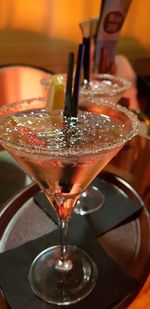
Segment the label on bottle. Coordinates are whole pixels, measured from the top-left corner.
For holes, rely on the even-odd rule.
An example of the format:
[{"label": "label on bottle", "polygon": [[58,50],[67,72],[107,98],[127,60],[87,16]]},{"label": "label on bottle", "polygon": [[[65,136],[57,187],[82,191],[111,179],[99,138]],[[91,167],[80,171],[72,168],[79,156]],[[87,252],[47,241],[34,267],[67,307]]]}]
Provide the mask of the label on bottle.
[{"label": "label on bottle", "polygon": [[121,29],[126,16],[130,5],[132,0],[103,0],[102,3],[101,12],[98,24],[95,45],[94,65],[93,69],[94,73],[112,73],[113,71],[115,54],[116,44],[119,37],[120,31]]}]

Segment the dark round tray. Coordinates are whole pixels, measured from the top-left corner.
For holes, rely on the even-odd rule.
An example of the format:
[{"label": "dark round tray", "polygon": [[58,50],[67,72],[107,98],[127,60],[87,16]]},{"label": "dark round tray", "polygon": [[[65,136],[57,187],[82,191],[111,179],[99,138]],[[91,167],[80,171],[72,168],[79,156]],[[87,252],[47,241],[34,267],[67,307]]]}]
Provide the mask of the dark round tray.
[{"label": "dark round tray", "polygon": [[[150,224],[149,215],[147,209],[144,207],[137,218],[106,233],[98,239],[100,243],[106,251],[126,273],[138,279],[140,283],[139,289],[134,292],[129,294],[118,304],[116,304],[114,308],[126,308],[129,304],[136,296],[140,289],[143,285],[149,273],[150,259]],[[36,184],[32,184],[23,190],[5,205],[0,214],[0,234],[1,240],[0,251],[2,252],[20,245],[27,241],[41,236],[55,229],[56,225],[52,221],[40,208],[35,205],[33,197],[39,190],[39,188]],[[104,171],[100,175],[101,180],[112,185],[115,190],[128,197],[136,202],[140,202],[143,206],[144,204],[142,199],[132,186],[128,184],[125,180],[109,172]],[[6,300],[5,301],[4,297],[0,299],[0,308],[3,309],[8,308]]]}]

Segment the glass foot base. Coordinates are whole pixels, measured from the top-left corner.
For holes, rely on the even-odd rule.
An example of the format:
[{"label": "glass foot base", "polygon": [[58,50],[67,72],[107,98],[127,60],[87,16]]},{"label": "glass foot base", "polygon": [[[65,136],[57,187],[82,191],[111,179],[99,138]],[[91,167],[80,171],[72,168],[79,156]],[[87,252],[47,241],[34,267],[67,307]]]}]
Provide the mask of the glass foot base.
[{"label": "glass foot base", "polygon": [[39,296],[43,300],[49,303],[60,305],[67,305],[75,303],[81,300],[87,296],[93,289],[95,285],[97,278],[97,268],[95,264],[87,253],[80,249],[75,246],[68,245],[68,256],[71,261],[73,266],[70,270],[64,271],[56,269],[55,265],[60,255],[60,246],[54,246],[47,249],[40,253],[35,259],[32,264],[30,268],[29,277],[29,282],[31,287],[35,294]]},{"label": "glass foot base", "polygon": [[92,213],[98,210],[103,206],[104,202],[104,195],[97,187],[93,186],[89,186],[80,196],[79,200],[78,200],[74,209],[74,213],[82,215],[84,215]]}]

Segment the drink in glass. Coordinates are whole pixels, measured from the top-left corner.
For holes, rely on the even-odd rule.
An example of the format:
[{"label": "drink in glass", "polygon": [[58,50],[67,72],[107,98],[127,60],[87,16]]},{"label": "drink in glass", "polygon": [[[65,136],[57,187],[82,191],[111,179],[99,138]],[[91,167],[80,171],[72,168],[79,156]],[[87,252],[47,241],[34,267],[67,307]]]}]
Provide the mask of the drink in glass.
[{"label": "drink in glass", "polygon": [[107,102],[102,102],[98,115],[85,111],[79,111],[77,118],[69,118],[64,117],[63,110],[55,111],[48,115],[46,108],[46,100],[38,99],[28,100],[3,106],[0,110],[0,141],[1,143],[40,187],[44,192],[56,212],[61,233],[61,243],[46,249],[36,257],[31,266],[29,274],[29,281],[32,289],[38,296],[47,302],[60,305],[67,305],[75,303],[87,296],[93,289],[96,283],[97,277],[97,268],[95,263],[87,253],[75,245],[67,245],[67,235],[68,225],[71,218],[74,207],[81,194],[104,167],[115,155],[123,146],[123,145],[137,133],[138,123],[136,116],[124,108]]}]

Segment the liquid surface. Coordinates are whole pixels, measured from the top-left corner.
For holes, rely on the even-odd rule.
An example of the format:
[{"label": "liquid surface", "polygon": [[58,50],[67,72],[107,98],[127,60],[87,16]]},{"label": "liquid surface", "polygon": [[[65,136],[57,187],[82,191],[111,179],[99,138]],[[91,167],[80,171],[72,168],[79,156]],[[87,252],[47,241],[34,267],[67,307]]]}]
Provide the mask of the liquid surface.
[{"label": "liquid surface", "polygon": [[105,115],[93,115],[91,118],[91,113],[85,112],[80,113],[77,122],[69,124],[63,121],[63,113],[54,113],[51,117],[44,109],[39,111],[32,111],[8,117],[0,121],[0,131],[1,139],[8,143],[10,142],[12,148],[22,149],[24,146],[24,151],[36,152],[48,152],[49,154],[57,155],[72,156],[72,157],[83,154],[95,153],[106,150],[110,147],[114,148],[115,145],[123,143],[128,133],[121,121],[117,120]]}]

